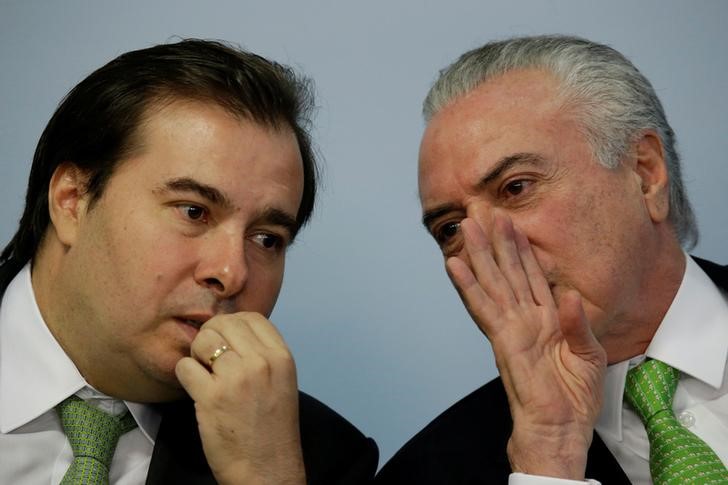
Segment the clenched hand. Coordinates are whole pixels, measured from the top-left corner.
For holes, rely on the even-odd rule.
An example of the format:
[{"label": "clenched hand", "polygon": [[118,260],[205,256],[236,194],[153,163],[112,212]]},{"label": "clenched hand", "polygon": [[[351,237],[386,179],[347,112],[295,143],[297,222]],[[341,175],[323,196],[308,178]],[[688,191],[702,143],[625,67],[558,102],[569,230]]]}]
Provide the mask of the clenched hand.
[{"label": "clenched hand", "polygon": [[[176,367],[176,374],[180,382],[195,402],[196,413],[205,455],[217,481],[222,484],[305,484],[305,476],[300,439],[296,371],[293,359],[283,339],[270,321],[255,312],[215,316],[203,325],[191,346],[191,357],[181,358]],[[224,345],[229,348],[210,363],[210,357]]]}]

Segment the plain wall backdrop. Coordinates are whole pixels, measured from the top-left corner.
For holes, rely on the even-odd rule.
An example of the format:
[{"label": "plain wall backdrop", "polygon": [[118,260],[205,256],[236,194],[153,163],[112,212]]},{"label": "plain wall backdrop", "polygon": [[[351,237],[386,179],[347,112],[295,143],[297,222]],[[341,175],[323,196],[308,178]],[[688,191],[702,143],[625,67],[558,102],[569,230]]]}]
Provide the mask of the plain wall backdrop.
[{"label": "plain wall backdrop", "polygon": [[453,402],[497,374],[489,346],[469,319],[445,275],[439,251],[421,226],[416,181],[417,152],[423,124],[420,114],[421,102],[437,72],[464,51],[493,39],[519,34],[569,33],[608,43],[630,58],[652,81],[677,134],[687,186],[698,217],[702,240],[692,253],[723,263],[728,262],[728,163],[728,95],[728,2],[720,0],[688,2],[680,0],[559,1],[555,0],[479,1],[274,1],[62,1],[0,0],[0,244],[4,245],[14,233],[22,208],[28,171],[38,137],[62,96],[83,77],[122,52],[184,37],[223,39],[299,69],[315,79],[319,105],[314,136],[325,165],[324,185],[314,219],[290,251],[284,287],[272,319],[283,332],[298,362],[300,387],[329,404],[379,442],[382,463],[412,435]]}]

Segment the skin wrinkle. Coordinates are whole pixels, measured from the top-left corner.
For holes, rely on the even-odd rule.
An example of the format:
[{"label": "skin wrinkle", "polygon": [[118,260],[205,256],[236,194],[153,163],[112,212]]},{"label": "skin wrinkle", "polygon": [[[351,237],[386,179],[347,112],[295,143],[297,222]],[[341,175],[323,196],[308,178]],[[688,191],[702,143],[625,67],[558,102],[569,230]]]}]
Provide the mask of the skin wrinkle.
[{"label": "skin wrinkle", "polygon": [[[510,172],[529,165],[539,167],[547,163],[540,155],[532,153],[517,153],[506,157],[498,161],[493,168],[480,177],[480,181],[469,190],[470,193],[476,196],[489,191],[490,186],[499,181],[499,179],[506,178]],[[439,218],[461,209],[463,207],[452,204],[446,204],[425,211],[421,221],[429,233],[433,233],[431,227]],[[550,176],[544,176],[544,179],[549,180]]]},{"label": "skin wrinkle", "polygon": [[[667,307],[659,302],[672,300],[643,296],[648,303],[642,306],[638,296],[646,292],[668,294],[676,290],[674,282],[681,268],[670,268],[661,275],[661,269],[648,265],[644,254],[672,254],[684,265],[679,246],[664,242],[666,234],[673,232],[666,222],[653,220],[647,208],[653,203],[645,198],[634,169],[636,156],[613,169],[606,169],[595,160],[592,149],[567,109],[552,101],[555,79],[545,79],[539,71],[510,72],[484,84],[440,110],[428,123],[420,151],[420,192],[425,222],[430,230],[442,221],[468,216],[485,223],[483,227],[488,232],[488,215],[496,206],[506,210],[516,224],[528,237],[557,299],[565,290],[576,289],[581,293],[594,331],[608,351],[610,363],[640,352],[649,340]],[[478,180],[492,171],[498,161],[519,153],[536,153],[554,167],[553,177],[536,180],[532,195],[517,207],[474,190]],[[664,281],[664,287],[650,288],[646,281]],[[506,176],[521,173],[519,166]]]}]

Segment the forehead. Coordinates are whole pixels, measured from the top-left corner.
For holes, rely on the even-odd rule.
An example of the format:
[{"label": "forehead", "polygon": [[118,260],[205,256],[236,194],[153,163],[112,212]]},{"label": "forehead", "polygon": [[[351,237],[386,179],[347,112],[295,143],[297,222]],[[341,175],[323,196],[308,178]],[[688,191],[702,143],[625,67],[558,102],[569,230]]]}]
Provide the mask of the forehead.
[{"label": "forehead", "polygon": [[[182,100],[173,102],[150,111],[141,131],[143,145],[154,144],[158,147],[188,153],[192,149],[190,155],[203,165],[206,158],[224,157],[229,154],[230,161],[256,161],[263,162],[265,157],[279,158],[278,162],[282,165],[289,164],[293,169],[302,165],[301,156],[296,137],[291,127],[284,123],[276,127],[265,124],[237,115],[214,103]],[[265,163],[255,163],[256,166],[265,167]],[[201,146],[199,150],[194,146]]]},{"label": "forehead", "polygon": [[559,93],[559,82],[553,75],[541,70],[520,70],[510,72],[490,80],[445,106],[432,117],[426,128],[420,148],[419,167],[420,195],[424,205],[430,195],[447,185],[446,179],[473,179],[478,174],[482,174],[502,158],[520,153],[547,155],[565,141],[565,130],[573,131],[574,123],[565,115]]},{"label": "forehead", "polygon": [[303,184],[303,169],[301,155],[295,135],[290,127],[273,128],[234,116],[217,104],[185,100],[177,100],[150,107],[138,129],[137,138],[138,149],[120,164],[114,178],[126,174],[141,180],[144,186],[171,178],[187,177],[218,188],[230,196],[248,199],[265,188],[269,198],[279,195],[285,199],[297,194],[296,205],[300,200]]}]

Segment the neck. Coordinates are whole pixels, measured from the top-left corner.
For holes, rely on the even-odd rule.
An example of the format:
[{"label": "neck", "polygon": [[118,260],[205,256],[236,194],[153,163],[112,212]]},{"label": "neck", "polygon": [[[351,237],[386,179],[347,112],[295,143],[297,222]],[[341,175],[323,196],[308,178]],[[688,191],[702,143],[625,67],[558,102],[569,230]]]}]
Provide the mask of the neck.
[{"label": "neck", "polygon": [[655,252],[646,265],[648,269],[640,282],[638,294],[634,297],[628,310],[616,317],[609,327],[609,331],[599,337],[599,341],[606,350],[609,364],[620,362],[645,353],[645,352],[671,305],[683,280],[686,266],[685,254],[676,242],[663,250]]}]

